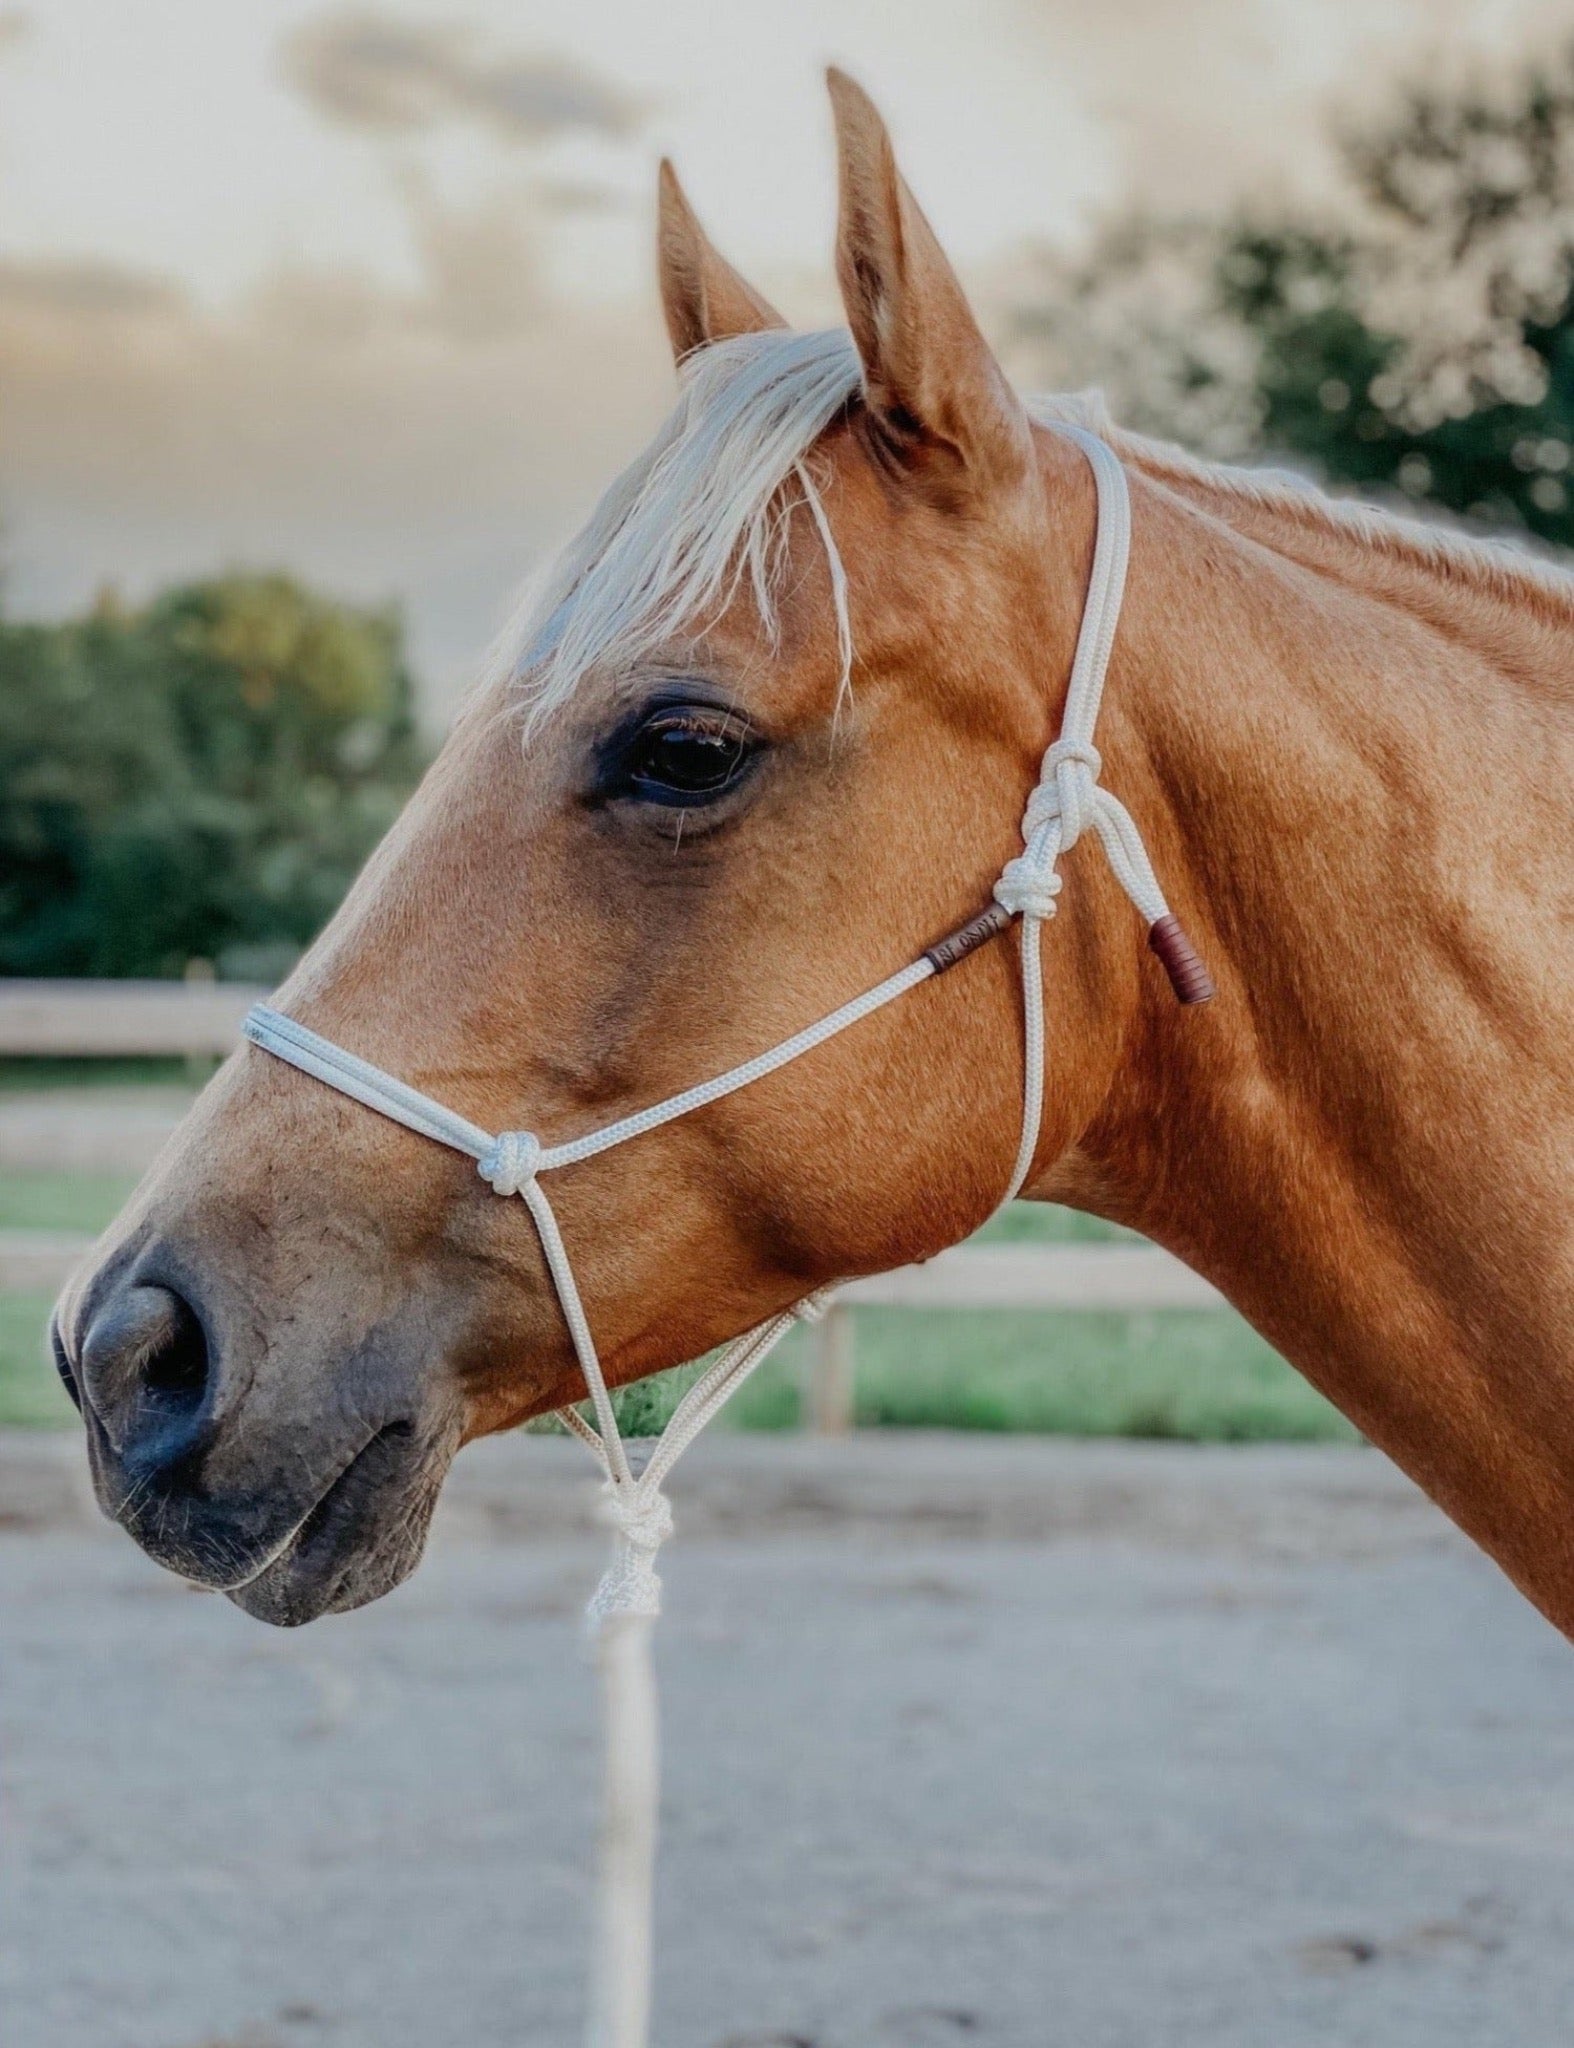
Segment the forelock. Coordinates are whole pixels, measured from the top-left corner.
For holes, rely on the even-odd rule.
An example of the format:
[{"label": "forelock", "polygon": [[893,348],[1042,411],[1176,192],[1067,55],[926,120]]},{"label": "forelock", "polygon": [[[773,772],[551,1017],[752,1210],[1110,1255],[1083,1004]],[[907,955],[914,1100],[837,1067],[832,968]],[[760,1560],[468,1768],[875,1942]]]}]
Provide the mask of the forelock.
[{"label": "forelock", "polygon": [[565,701],[592,667],[628,669],[673,637],[715,615],[746,579],[768,637],[779,629],[776,601],[785,525],[795,502],[805,503],[829,558],[845,686],[851,654],[843,568],[805,456],[861,387],[858,357],[845,330],[804,333],[774,330],[722,341],[695,353],[682,368],[680,399],[651,444],[608,488],[583,529],[553,563],[529,599],[507,657],[533,721]]}]

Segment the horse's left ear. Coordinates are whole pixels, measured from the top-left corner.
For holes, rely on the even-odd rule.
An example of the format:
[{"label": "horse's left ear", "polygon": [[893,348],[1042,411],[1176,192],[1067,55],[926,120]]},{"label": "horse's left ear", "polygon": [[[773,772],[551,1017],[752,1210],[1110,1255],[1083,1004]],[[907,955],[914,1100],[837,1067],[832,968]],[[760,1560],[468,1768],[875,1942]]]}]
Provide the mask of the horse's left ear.
[{"label": "horse's left ear", "polygon": [[785,327],[785,319],[715,249],[690,205],[669,159],[662,159],[659,180],[658,265],[662,303],[675,357],[679,363],[700,347],[738,335]]},{"label": "horse's left ear", "polygon": [[884,451],[949,502],[1023,479],[1032,464],[1031,432],[1023,407],[985,342],[959,282],[933,231],[898,171],[887,127],[861,87],[834,67],[828,74],[838,143],[840,203],[837,270],[850,328],[863,365],[867,413]]}]

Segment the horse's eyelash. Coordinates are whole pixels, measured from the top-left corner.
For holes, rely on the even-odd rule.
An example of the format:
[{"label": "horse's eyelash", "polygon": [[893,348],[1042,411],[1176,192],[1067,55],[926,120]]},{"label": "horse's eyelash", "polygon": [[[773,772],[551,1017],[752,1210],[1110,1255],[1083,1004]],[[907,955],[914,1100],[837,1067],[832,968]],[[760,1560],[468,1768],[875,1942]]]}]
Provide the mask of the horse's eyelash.
[{"label": "horse's eyelash", "polygon": [[707,713],[674,707],[654,714],[632,736],[636,740],[645,734],[673,729],[690,730],[703,736],[737,740],[740,745],[747,744],[752,736],[746,725],[736,717],[723,712]]}]

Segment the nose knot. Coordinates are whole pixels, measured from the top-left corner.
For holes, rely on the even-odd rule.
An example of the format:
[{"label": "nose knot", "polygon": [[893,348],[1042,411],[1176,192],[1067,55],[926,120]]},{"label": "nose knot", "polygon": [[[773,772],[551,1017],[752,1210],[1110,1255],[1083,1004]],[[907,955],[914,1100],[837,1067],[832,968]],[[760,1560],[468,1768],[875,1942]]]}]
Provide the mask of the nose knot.
[{"label": "nose knot", "polygon": [[478,1172],[497,1195],[507,1197],[516,1195],[536,1177],[543,1151],[539,1139],[531,1133],[522,1131],[502,1132],[478,1161]]}]

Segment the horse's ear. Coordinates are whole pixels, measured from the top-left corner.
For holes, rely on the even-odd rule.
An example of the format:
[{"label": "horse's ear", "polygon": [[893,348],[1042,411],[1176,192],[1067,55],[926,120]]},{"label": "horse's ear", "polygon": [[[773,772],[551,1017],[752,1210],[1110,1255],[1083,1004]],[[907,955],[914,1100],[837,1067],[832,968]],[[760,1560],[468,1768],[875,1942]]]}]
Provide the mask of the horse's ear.
[{"label": "horse's ear", "polygon": [[837,269],[849,325],[861,359],[869,420],[887,454],[951,500],[1025,476],[1032,461],[1031,433],[1024,410],[978,328],[960,283],[898,168],[887,129],[866,93],[834,67],[828,73],[838,144],[840,202]]},{"label": "horse's ear", "polygon": [[736,335],[785,327],[783,317],[716,251],[692,209],[669,159],[662,159],[659,178],[658,263],[662,303],[675,357],[679,363],[698,348]]}]

